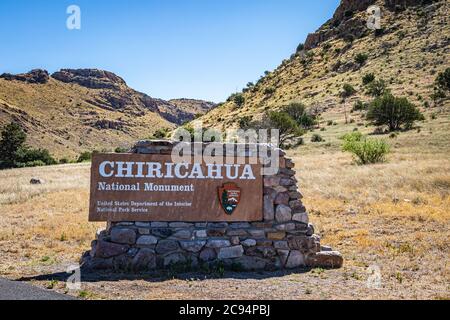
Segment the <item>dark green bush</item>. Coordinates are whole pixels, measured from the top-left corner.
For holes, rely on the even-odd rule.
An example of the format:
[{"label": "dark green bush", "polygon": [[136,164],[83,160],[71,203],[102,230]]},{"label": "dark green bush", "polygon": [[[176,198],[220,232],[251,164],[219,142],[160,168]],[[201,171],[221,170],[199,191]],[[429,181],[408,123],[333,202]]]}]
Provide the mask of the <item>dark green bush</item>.
[{"label": "dark green bush", "polygon": [[289,114],[285,112],[280,112],[272,111],[267,114],[268,123],[268,127],[279,130],[279,135],[280,145],[282,145],[289,140],[299,137],[304,134],[304,132],[297,123]]},{"label": "dark green bush", "polygon": [[0,169],[31,166],[50,165],[56,164],[57,162],[50,154],[48,150],[44,149],[34,149],[25,145],[26,138],[26,134],[18,124],[14,123],[11,123],[5,126],[1,134],[0,147]]},{"label": "dark green bush", "polygon": [[347,83],[343,85],[343,91],[341,93],[341,97],[345,99],[355,94],[356,93],[356,89],[350,84]]},{"label": "dark green bush", "polygon": [[277,90],[273,87],[269,87],[265,89],[264,92],[265,95],[271,95],[275,93],[276,91]]},{"label": "dark green bush", "polygon": [[407,98],[401,98],[395,97],[391,94],[388,93],[374,100],[369,107],[367,115],[367,119],[372,121],[373,125],[387,125],[390,131],[399,130],[403,125],[406,129],[410,128],[415,121],[424,119],[423,115],[418,108],[413,105]]},{"label": "dark green bush", "polygon": [[127,153],[128,151],[128,149],[123,147],[116,147],[114,151],[116,153]]},{"label": "dark green bush", "polygon": [[363,85],[367,85],[375,80],[375,75],[372,73],[367,73],[369,74],[365,74],[362,78],[362,81]]},{"label": "dark green bush", "polygon": [[364,101],[358,100],[358,102],[357,100],[353,106],[352,111],[363,111],[367,109],[368,108],[368,104],[363,102]]},{"label": "dark green bush", "polygon": [[17,161],[21,163],[25,163],[25,164],[39,161],[43,163],[45,165],[52,165],[57,164],[57,162],[50,154],[48,150],[44,149],[34,149],[22,148],[19,152]]},{"label": "dark green bush", "polygon": [[82,152],[77,159],[77,161],[78,163],[91,161],[93,152],[85,151],[87,152]]},{"label": "dark green bush", "polygon": [[445,91],[450,91],[450,68],[447,68],[446,70],[438,74],[435,83],[438,88]]},{"label": "dark green bush", "polygon": [[375,80],[369,83],[367,87],[367,93],[372,96],[375,97],[379,97],[386,93],[389,93],[390,91],[387,86],[386,82],[382,79],[378,79],[380,80]]},{"label": "dark green bush", "polygon": [[358,53],[355,57],[355,62],[359,64],[359,65],[363,65],[368,59],[368,55],[365,53]]},{"label": "dark green bush", "polygon": [[295,120],[298,125],[305,129],[308,129],[312,127],[317,124],[317,121],[315,116],[311,114],[306,111],[306,106],[301,103],[292,103],[288,105],[283,107],[281,111],[285,112]]},{"label": "dark green bush", "polygon": [[304,50],[304,44],[302,43],[300,43],[297,48],[296,51],[297,53]]}]

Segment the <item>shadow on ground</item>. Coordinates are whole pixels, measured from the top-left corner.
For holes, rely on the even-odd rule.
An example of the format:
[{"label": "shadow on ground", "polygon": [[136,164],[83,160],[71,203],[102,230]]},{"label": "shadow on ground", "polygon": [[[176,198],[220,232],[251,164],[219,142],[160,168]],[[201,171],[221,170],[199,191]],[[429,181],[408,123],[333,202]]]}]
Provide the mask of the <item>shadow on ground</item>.
[{"label": "shadow on ground", "polygon": [[[81,270],[81,282],[88,282],[117,281],[127,280],[131,281],[136,280],[142,280],[150,282],[165,282],[173,279],[186,280],[197,280],[199,281],[213,279],[251,279],[260,280],[270,278],[278,278],[293,274],[301,274],[310,272],[312,268],[304,268],[300,269],[296,269],[280,271],[260,271],[250,272],[224,271],[206,272],[200,271],[178,272],[173,272],[172,270],[137,273],[123,273],[99,271],[98,272]],[[65,281],[73,274],[65,272],[57,272],[55,273],[45,274],[19,278],[18,281],[50,281],[54,280],[61,281]]]}]

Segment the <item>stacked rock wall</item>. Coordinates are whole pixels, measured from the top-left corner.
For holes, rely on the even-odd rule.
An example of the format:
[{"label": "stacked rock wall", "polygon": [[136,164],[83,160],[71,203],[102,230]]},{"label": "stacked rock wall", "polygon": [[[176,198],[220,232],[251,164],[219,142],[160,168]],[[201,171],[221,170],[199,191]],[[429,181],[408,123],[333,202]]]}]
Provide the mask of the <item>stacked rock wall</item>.
[{"label": "stacked rock wall", "polygon": [[[187,265],[195,268],[206,264],[211,265],[220,263],[227,267],[244,270],[265,270],[288,269],[303,267],[321,267],[334,268],[342,266],[343,260],[339,252],[333,251],[328,247],[321,246],[319,236],[314,234],[314,226],[308,222],[308,213],[302,203],[302,195],[298,189],[293,161],[285,156],[284,152],[280,151],[280,167],[278,174],[264,177],[263,199],[264,203],[263,220],[258,222],[199,222],[195,223],[181,222],[108,222],[107,229],[97,234],[97,239],[92,242],[92,249],[83,256],[82,263],[85,268],[124,271],[146,271],[167,268],[175,264]],[[145,154],[169,154],[177,143],[165,141],[141,141],[130,152]],[[204,144],[203,149],[208,145]],[[248,147],[246,152],[250,152]]]}]

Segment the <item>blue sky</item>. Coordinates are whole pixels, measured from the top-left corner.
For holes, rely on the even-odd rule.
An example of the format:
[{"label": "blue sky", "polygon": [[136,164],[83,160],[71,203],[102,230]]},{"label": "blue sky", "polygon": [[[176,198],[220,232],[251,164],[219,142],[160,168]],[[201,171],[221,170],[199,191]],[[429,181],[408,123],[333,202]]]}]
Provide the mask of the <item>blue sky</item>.
[{"label": "blue sky", "polygon": [[[0,72],[20,73],[36,68],[43,68],[53,72],[62,68],[97,68],[111,71],[124,78],[131,87],[155,97],[166,99],[183,97],[204,99],[218,102],[222,101],[231,93],[244,87],[247,82],[257,80],[265,70],[272,70],[293,53],[299,43],[304,41],[308,33],[314,31],[331,17],[340,0],[309,1],[304,0],[119,0],[0,0]],[[81,8],[81,30],[70,30],[66,29],[67,7],[74,4]]]}]

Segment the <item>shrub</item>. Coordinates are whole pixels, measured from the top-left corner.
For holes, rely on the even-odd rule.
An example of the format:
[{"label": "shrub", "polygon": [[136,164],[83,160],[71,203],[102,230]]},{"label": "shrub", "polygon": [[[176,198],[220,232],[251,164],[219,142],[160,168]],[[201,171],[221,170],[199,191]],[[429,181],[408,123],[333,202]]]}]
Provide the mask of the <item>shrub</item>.
[{"label": "shrub", "polygon": [[317,134],[313,134],[311,138],[311,142],[316,143],[316,142],[320,142],[324,141],[324,140],[321,135]]},{"label": "shrub", "polygon": [[168,133],[170,129],[166,128],[160,128],[162,129],[157,129],[153,134],[152,138],[155,139],[162,139],[166,138]]},{"label": "shrub", "polygon": [[288,113],[284,112],[278,112],[272,111],[268,113],[268,123],[270,128],[279,129],[279,134],[280,144],[282,145],[289,140],[303,135],[303,130],[299,127],[297,123]]},{"label": "shrub", "polygon": [[239,107],[243,106],[245,102],[245,97],[241,94],[235,94],[232,99],[235,104]]},{"label": "shrub", "polygon": [[23,163],[17,163],[17,167],[35,167],[46,166],[46,163],[41,160],[33,160],[35,161],[31,161]]},{"label": "shrub", "polygon": [[251,125],[252,117],[248,116],[244,116],[240,118],[238,122],[240,128],[242,129],[246,129],[250,127]]},{"label": "shrub", "polygon": [[368,104],[363,102],[364,101],[358,100],[358,102],[357,100],[353,106],[352,111],[362,111],[367,109],[368,108]]},{"label": "shrub", "polygon": [[446,91],[450,91],[450,68],[448,68],[443,72],[439,73],[435,81],[436,86],[440,89]]},{"label": "shrub", "polygon": [[0,168],[8,168],[32,166],[57,164],[57,162],[50,154],[48,150],[44,149],[34,149],[30,148],[25,145],[26,138],[26,134],[18,124],[14,123],[11,123],[5,126],[1,134],[0,147]]},{"label": "shrub", "polygon": [[123,147],[119,147],[115,148],[114,152],[117,153],[127,153],[128,151],[128,149]]},{"label": "shrub", "polygon": [[353,86],[347,83],[343,85],[343,91],[341,93],[341,97],[345,99],[355,94],[356,92],[356,91]]},{"label": "shrub", "polygon": [[387,87],[387,85],[385,81],[381,79],[379,80],[375,80],[369,83],[368,86],[367,93],[372,96],[375,97],[379,97],[385,94],[385,93],[389,93],[390,91]]},{"label": "shrub", "polygon": [[372,73],[367,73],[369,74],[365,74],[362,78],[362,81],[363,85],[367,85],[375,80],[375,75]]},{"label": "shrub", "polygon": [[[47,149],[34,149],[22,148],[18,154],[18,158],[17,161],[21,163],[25,163],[27,167],[28,165],[26,164],[31,164],[31,166],[35,166],[40,165],[41,161],[44,165],[52,165],[57,164],[57,161],[52,157]],[[37,165],[35,163],[36,161]]]},{"label": "shrub", "polygon": [[363,138],[363,136],[361,132],[357,131],[350,133],[348,133],[344,135],[339,139],[341,139],[347,142],[356,141],[361,141]]},{"label": "shrub", "polygon": [[273,87],[269,87],[265,89],[264,92],[265,95],[271,95],[275,93],[276,91],[277,90]]},{"label": "shrub", "polygon": [[287,113],[289,116],[295,120],[297,124],[303,128],[308,129],[312,127],[317,123],[316,118],[316,117],[306,111],[306,106],[301,103],[292,103],[282,108],[282,111]]},{"label": "shrub", "polygon": [[370,106],[367,115],[367,119],[372,121],[376,125],[387,125],[391,131],[400,129],[404,124],[405,128],[410,128],[415,121],[424,119],[423,114],[406,98],[399,98],[395,97],[391,94],[386,94],[381,97],[375,99]]},{"label": "shrub", "polygon": [[92,157],[92,152],[86,151],[87,152],[82,152],[77,159],[77,161],[78,163],[91,161]]},{"label": "shrub", "polygon": [[304,50],[304,44],[302,43],[300,43],[297,48],[296,51],[297,53]]},{"label": "shrub", "polygon": [[352,153],[354,158],[355,162],[360,165],[371,164],[377,163],[384,162],[386,155],[390,152],[390,147],[385,141],[376,139],[368,139],[364,137],[358,132],[353,132],[347,136],[344,140],[342,147],[342,151]]},{"label": "shrub", "polygon": [[22,128],[16,123],[11,123],[6,125],[1,133],[0,150],[0,168],[13,168],[17,160],[19,151],[23,146],[26,140],[26,135]]},{"label": "shrub", "polygon": [[368,55],[365,53],[358,53],[355,57],[355,62],[359,64],[359,65],[363,65],[367,60],[368,59]]}]

